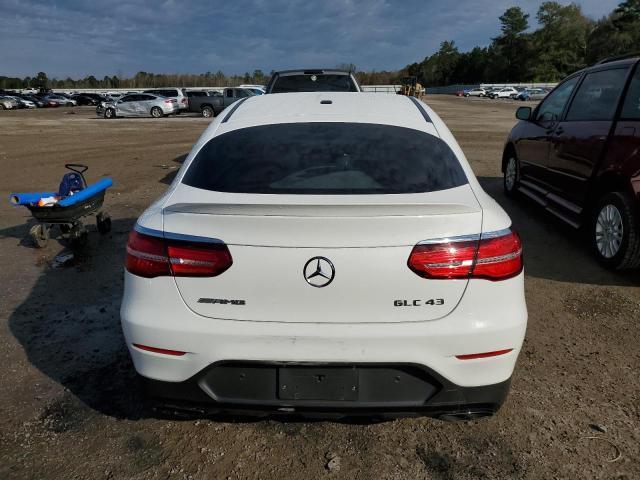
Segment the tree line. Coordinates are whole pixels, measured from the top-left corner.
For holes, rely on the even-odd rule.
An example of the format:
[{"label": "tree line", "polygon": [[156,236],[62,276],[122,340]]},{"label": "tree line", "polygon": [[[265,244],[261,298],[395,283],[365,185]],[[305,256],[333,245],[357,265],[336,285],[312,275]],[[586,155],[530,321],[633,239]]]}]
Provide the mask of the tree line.
[{"label": "tree line", "polygon": [[[554,1],[546,1],[541,4],[535,17],[538,28],[530,31],[529,16],[519,7],[509,7],[499,18],[500,32],[487,47],[476,47],[466,52],[460,52],[453,40],[443,41],[437,52],[398,71],[357,71],[354,64],[339,65],[338,67],[354,71],[359,82],[364,85],[396,84],[405,76],[416,76],[421,84],[428,86],[460,84],[523,82],[555,82],[573,72],[604,58],[634,52],[640,52],[640,0],[626,0],[618,5],[610,14],[598,20],[593,20],[585,16],[578,4],[562,5]],[[184,87],[212,87],[235,86],[242,84],[266,84],[270,75],[258,69],[251,73],[227,76],[221,71],[198,74],[157,74],[140,71],[130,78],[125,78],[121,75],[105,76],[100,80],[92,75],[81,79],[66,79],[48,78],[45,72],[38,72],[34,77],[16,78],[0,76],[0,89],[41,88],[71,89],[76,88],[141,88],[179,86]]]},{"label": "tree line", "polygon": [[529,17],[520,7],[509,7],[499,18],[500,32],[487,47],[476,47],[466,52],[460,52],[452,40],[442,42],[439,51],[420,62],[409,65],[401,72],[407,75],[416,76],[422,85],[437,86],[459,84],[522,82],[556,82],[569,74],[605,58],[634,52],[640,54],[640,0],[625,0],[608,15],[595,21],[585,16],[577,3],[562,5],[554,1],[546,1],[540,5],[535,18],[538,28],[530,32]]}]

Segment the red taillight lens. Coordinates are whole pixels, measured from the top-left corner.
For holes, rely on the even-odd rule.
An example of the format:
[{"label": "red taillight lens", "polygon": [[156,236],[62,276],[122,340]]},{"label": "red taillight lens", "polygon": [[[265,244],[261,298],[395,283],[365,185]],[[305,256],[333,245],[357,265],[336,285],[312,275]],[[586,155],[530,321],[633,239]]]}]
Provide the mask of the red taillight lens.
[{"label": "red taillight lens", "polygon": [[219,243],[208,243],[177,241],[141,234],[136,231],[132,231],[129,237],[125,265],[128,272],[146,278],[171,275],[178,276],[212,277],[219,275],[232,266],[232,257],[226,245]]},{"label": "red taillight lens", "polygon": [[125,263],[126,270],[133,274],[143,277],[148,278],[171,275],[169,259],[167,254],[165,242],[163,238],[155,237],[141,234],[134,230],[130,233],[126,250],[127,252]]},{"label": "red taillight lens", "polygon": [[480,278],[492,280],[501,280],[513,277],[522,271],[522,247],[520,237],[510,229],[502,232],[484,234],[480,240],[471,240],[467,238],[451,239],[420,244],[415,246],[409,258],[408,263],[409,268],[421,277],[432,279],[447,279]]},{"label": "red taillight lens", "polygon": [[180,242],[169,242],[168,251],[171,266],[174,276],[190,276],[211,277],[219,275],[232,266],[232,258],[230,252],[225,244],[219,244]]},{"label": "red taillight lens", "polygon": [[473,277],[478,278],[483,278],[491,280],[500,280],[510,278],[520,273],[523,267],[522,254],[522,246],[520,238],[516,232],[509,230],[506,234],[489,238],[482,238],[479,246],[478,253],[473,272]]},{"label": "red taillight lens", "polygon": [[410,256],[408,263],[409,268],[421,277],[428,278],[447,279],[468,278],[471,272],[476,253],[478,242],[476,239],[469,241],[445,241],[441,242],[420,244],[415,246]]}]

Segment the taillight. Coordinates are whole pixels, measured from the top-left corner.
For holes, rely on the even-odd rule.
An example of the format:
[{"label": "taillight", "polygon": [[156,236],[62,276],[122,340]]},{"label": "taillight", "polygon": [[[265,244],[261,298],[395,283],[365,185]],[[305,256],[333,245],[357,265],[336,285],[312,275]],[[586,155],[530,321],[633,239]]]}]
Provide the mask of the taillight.
[{"label": "taillight", "polygon": [[128,240],[125,267],[130,273],[147,278],[162,276],[195,277],[211,277],[219,275],[232,266],[232,257],[226,245],[221,243],[213,243],[173,240],[142,234],[136,231],[132,231]]},{"label": "taillight", "polygon": [[449,279],[482,278],[490,280],[503,280],[515,276],[521,272],[523,266],[522,259],[522,247],[519,235],[510,229],[504,231],[485,233],[479,238],[467,237],[461,237],[424,242],[415,246],[408,260],[408,266],[413,272],[422,277],[432,279]]},{"label": "taillight", "polygon": [[173,100],[168,99],[164,101],[164,103],[169,104],[173,103]]},{"label": "taillight", "polygon": [[181,100],[182,103],[187,103],[187,98],[185,97],[184,96]]}]

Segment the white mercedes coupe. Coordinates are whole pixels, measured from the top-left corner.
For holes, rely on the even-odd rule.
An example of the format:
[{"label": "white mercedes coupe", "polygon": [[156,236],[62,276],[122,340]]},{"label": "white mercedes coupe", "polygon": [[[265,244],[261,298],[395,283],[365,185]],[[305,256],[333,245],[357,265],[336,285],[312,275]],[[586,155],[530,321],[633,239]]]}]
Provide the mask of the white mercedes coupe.
[{"label": "white mercedes coupe", "polygon": [[527,323],[521,241],[506,213],[483,191],[452,134],[430,107],[415,98],[371,93],[315,92],[254,96],[235,103],[214,120],[194,146],[167,192],[141,215],[128,239],[121,321],[127,345],[136,368],[157,406],[204,415],[221,411],[265,415],[284,414],[337,417],[426,415],[449,420],[465,420],[493,414],[504,403]]}]

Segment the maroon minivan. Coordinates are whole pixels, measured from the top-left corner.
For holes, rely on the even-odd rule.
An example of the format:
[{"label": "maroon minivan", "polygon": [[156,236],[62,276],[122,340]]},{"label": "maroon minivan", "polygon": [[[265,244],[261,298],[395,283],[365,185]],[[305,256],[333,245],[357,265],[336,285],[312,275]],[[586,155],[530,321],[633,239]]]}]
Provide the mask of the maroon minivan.
[{"label": "maroon minivan", "polygon": [[546,210],[575,227],[585,227],[593,246],[594,253],[602,264],[609,268],[620,269],[634,268],[640,265],[640,57],[604,61],[567,77],[535,107],[520,107],[515,114],[519,121],[511,131],[505,146],[502,161],[505,193],[510,196],[520,192],[543,206]]}]

